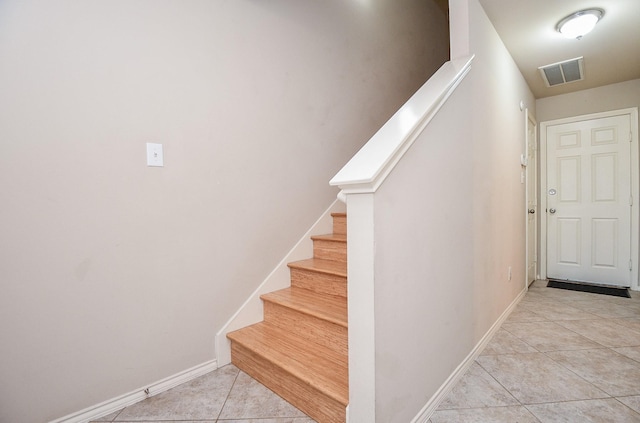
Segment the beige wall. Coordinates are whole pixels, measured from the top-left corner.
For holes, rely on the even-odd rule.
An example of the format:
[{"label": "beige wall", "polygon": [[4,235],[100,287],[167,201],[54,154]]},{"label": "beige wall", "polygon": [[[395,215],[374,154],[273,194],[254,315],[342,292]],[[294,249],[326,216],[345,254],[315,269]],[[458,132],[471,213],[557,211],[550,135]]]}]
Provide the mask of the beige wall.
[{"label": "beige wall", "polygon": [[[373,2],[332,0],[216,1],[207,0],[55,1],[0,1],[0,212],[0,422],[44,422],[109,399],[214,358],[213,336],[336,196],[327,181],[446,58],[446,21],[435,3],[415,0]],[[149,168],[145,165],[145,142],[164,144],[165,168]]]},{"label": "beige wall", "polygon": [[537,116],[538,122],[542,122],[587,114],[602,112],[634,107],[640,107],[640,79],[637,79],[573,93],[538,99],[536,102]]},{"label": "beige wall", "polygon": [[[518,106],[521,100],[534,113],[534,97],[477,0],[451,2],[452,14],[468,11],[468,52],[476,55],[468,75],[374,196],[375,266],[375,356],[376,422],[411,422],[525,288],[525,185],[521,183],[520,154],[525,151],[525,116]],[[512,280],[508,280],[508,267],[512,267]]]}]

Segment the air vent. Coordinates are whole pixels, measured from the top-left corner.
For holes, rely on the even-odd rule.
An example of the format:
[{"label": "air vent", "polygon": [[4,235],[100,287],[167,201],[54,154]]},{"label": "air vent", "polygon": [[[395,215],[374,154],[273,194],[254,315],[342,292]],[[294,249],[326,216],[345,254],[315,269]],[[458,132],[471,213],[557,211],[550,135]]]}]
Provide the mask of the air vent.
[{"label": "air vent", "polygon": [[548,87],[579,81],[584,79],[583,62],[583,57],[580,57],[544,66],[537,68],[539,69],[544,80]]}]

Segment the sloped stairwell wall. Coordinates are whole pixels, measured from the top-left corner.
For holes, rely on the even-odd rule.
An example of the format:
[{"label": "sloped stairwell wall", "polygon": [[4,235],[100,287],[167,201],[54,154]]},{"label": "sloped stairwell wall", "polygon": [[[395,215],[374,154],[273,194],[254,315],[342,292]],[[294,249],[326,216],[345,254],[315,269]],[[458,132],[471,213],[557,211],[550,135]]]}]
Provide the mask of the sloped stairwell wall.
[{"label": "sloped stairwell wall", "polygon": [[[145,386],[203,363],[215,363],[214,335],[334,200],[337,191],[325,182],[447,58],[446,17],[434,2],[421,0],[233,0],[194,0],[72,1],[5,0],[0,2],[0,246],[0,422],[48,422]],[[164,168],[148,168],[144,158],[147,141],[164,145]]]},{"label": "sloped stairwell wall", "polygon": [[[525,185],[521,183],[520,157],[525,147],[525,114],[520,109],[520,101],[534,114],[534,98],[518,69],[496,33],[477,0],[451,0],[453,62],[442,67],[443,75],[454,71],[460,61],[470,63],[470,70],[423,131],[406,130],[413,143],[391,171],[385,163],[369,183],[360,171],[368,166],[351,167],[362,152],[375,159],[388,143],[381,142],[375,152],[367,148],[374,141],[395,141],[385,138],[395,128],[402,132],[403,123],[418,119],[422,99],[437,83],[440,70],[358,154],[331,180],[346,192],[348,217],[350,392],[349,419],[355,422],[426,423],[452,380],[458,376],[491,332],[525,291]],[[508,277],[509,266],[514,273],[510,281]]]}]

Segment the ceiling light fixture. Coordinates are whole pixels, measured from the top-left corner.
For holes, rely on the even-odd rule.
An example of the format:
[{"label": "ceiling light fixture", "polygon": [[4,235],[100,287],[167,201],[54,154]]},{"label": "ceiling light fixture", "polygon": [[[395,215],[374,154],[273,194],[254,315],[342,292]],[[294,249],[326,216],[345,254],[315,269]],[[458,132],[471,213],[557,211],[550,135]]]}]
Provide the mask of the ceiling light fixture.
[{"label": "ceiling light fixture", "polygon": [[593,29],[597,23],[604,15],[604,10],[595,8],[593,9],[581,10],[570,15],[561,20],[557,25],[556,30],[568,38],[574,38],[579,40]]}]

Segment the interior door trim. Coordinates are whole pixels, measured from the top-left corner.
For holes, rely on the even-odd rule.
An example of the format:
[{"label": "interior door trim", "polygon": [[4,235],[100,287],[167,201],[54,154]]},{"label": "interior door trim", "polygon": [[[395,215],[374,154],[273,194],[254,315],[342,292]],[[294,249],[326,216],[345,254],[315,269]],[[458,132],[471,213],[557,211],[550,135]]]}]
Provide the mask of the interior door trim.
[{"label": "interior door trim", "polygon": [[[524,156],[528,157],[529,146],[529,142],[538,143],[538,123],[531,111],[527,108],[525,111],[525,141]],[[525,229],[526,233],[525,238],[525,290],[529,287],[528,271],[529,259],[529,216],[525,211]],[[528,169],[529,163],[527,163],[522,171],[525,173],[525,210],[528,210],[529,204],[529,190]],[[536,212],[537,214],[534,218],[538,223],[536,226],[535,236],[539,239],[539,232],[540,228],[539,221],[539,194],[538,190],[534,194],[537,208]],[[536,272],[536,279],[540,278],[540,249],[538,243],[536,243],[537,250],[535,253],[537,257]],[[530,141],[528,130],[529,126],[529,122],[533,123],[534,131],[534,139]],[[540,160],[539,145],[536,145],[536,160],[535,167]]]},{"label": "interior door trim", "polygon": [[631,190],[633,198],[631,221],[631,259],[632,263],[631,280],[631,290],[640,290],[640,286],[638,278],[640,232],[640,167],[638,141],[638,108],[636,107],[577,116],[555,120],[540,122],[540,130],[539,157],[540,161],[539,176],[540,183],[539,200],[540,225],[539,272],[542,279],[547,278],[547,184],[547,127],[549,126],[624,115],[630,115],[631,143]]}]

